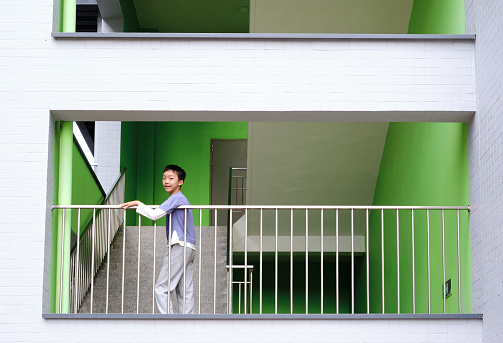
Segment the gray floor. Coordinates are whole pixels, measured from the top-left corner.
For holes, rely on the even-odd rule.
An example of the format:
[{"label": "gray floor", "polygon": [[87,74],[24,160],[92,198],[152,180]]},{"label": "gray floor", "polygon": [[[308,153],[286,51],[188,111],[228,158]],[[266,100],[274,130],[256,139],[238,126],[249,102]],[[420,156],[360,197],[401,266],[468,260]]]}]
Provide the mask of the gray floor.
[{"label": "gray floor", "polygon": [[[167,247],[165,229],[164,227],[158,227],[155,238],[155,259],[154,255],[154,227],[148,226],[141,226],[141,243],[138,247],[139,234],[138,227],[128,226],[126,230],[126,239],[124,273],[124,313],[142,313],[159,313],[157,307],[153,301],[153,285],[158,275],[164,254]],[[227,312],[227,284],[226,261],[227,239],[225,226],[218,226],[217,231],[217,245],[216,268],[215,272],[215,252],[214,248],[215,236],[215,227],[202,227],[202,248],[199,244],[199,227],[196,227],[197,250],[196,255],[194,275],[195,312],[204,314],[215,313],[223,314]],[[122,313],[122,306],[123,230],[120,230],[117,234],[111,249],[108,283],[109,287],[108,298],[108,313]],[[107,264],[106,257],[104,262],[95,278],[93,294],[93,313],[106,313]],[[89,291],[80,309],[79,313],[90,313],[91,297]],[[138,269],[138,252],[140,252],[140,260]],[[214,294],[214,284],[216,278],[216,291]],[[198,263],[201,258],[201,271]],[[198,277],[201,272],[201,283]],[[172,297],[175,304],[176,300]]]}]

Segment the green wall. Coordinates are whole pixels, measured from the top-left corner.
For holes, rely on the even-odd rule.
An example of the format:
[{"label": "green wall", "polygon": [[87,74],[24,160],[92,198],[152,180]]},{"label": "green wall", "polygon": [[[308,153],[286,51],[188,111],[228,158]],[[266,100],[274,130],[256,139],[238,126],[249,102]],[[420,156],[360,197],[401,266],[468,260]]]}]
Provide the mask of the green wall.
[{"label": "green wall", "polygon": [[124,32],[142,32],[138,20],[133,0],[120,0],[121,9],[122,11],[124,20],[123,29]]},{"label": "green wall", "polygon": [[[305,282],[306,278],[305,267],[305,253],[294,253],[293,271],[293,313],[300,314],[306,313]],[[310,253],[308,269],[309,275],[308,292],[309,290],[308,307],[309,313],[321,313],[321,261],[319,253]],[[262,313],[275,314],[275,262],[273,253],[263,253],[263,288]],[[336,304],[336,264],[334,253],[324,253],[324,288],[323,301],[324,313],[337,313]],[[290,313],[290,258],[289,253],[280,253],[278,257],[278,313],[283,314]],[[341,255],[339,261],[339,313],[351,313],[351,272],[350,255]],[[247,263],[254,266],[253,275],[252,313],[260,313],[260,259],[258,253],[249,253]],[[355,256],[355,284],[365,284],[365,279],[361,280],[358,271],[363,264],[363,256]],[[360,294],[355,293],[355,313],[361,313],[366,310],[365,300]],[[239,299],[239,290],[236,284],[233,289],[233,313],[238,313]],[[244,281],[243,270],[235,269],[233,279],[237,281]],[[239,265],[244,263],[244,255],[235,253],[233,263]],[[244,313],[244,288],[242,288],[241,303],[241,313]]]},{"label": "green wall", "polygon": [[[182,190],[192,204],[197,205],[209,204],[210,198],[210,139],[247,139],[247,122],[123,122],[121,133],[121,167],[126,167],[126,200],[132,200],[137,199],[147,204],[160,204],[166,199],[168,195],[162,186],[162,172],[166,164],[178,164],[188,173]],[[129,225],[137,225],[137,217],[128,212],[127,221]],[[153,225],[150,221],[142,219],[142,225]],[[194,221],[199,222],[198,213],[194,213]],[[207,218],[203,218],[203,223],[207,222]],[[164,223],[163,219],[159,224]]]},{"label": "green wall", "polygon": [[465,0],[415,0],[413,6],[409,23],[408,34],[465,34],[465,13],[464,4]]},{"label": "green wall", "polygon": [[[469,204],[468,194],[468,160],[466,123],[390,123],[374,197],[373,205],[436,206],[465,206]],[[397,313],[397,227],[395,211],[384,211],[385,313]],[[414,211],[414,219],[416,312],[423,313],[428,311],[427,236],[426,211]],[[412,224],[411,211],[401,210],[399,226],[400,282],[401,312],[412,312]],[[442,259],[442,224],[440,211],[430,211],[431,302],[431,311],[437,313],[443,311],[442,286],[443,282]],[[382,307],[381,294],[381,211],[373,211],[370,215],[369,250],[370,267],[369,271],[371,312],[381,312]],[[456,211],[445,211],[445,236],[446,280],[452,279],[453,296],[446,298],[446,312],[458,312],[457,232]],[[468,214],[465,210],[460,212],[460,231],[462,312],[472,312],[471,273],[469,222]]]},{"label": "green wall", "polygon": [[[72,173],[71,196],[71,204],[101,204],[105,196],[105,194],[102,189],[78,147],[76,141],[72,139],[72,159],[71,163]],[[58,295],[59,285],[57,281],[60,268],[60,264],[58,261],[58,254],[61,248],[58,243],[58,214],[61,210],[52,210],[51,271],[50,276],[51,284],[49,300],[49,312],[54,313],[59,311],[59,306]],[[61,122],[55,122],[54,149],[54,164],[53,187],[53,204],[61,204],[59,198],[59,171],[61,144]],[[89,223],[92,218],[92,210],[81,210],[81,231]],[[77,214],[77,210],[71,210],[71,228],[73,232],[78,233],[77,225],[78,219]],[[68,274],[65,278],[69,279]],[[70,214],[69,210],[66,214]]]},{"label": "green wall", "polygon": [[[74,139],[72,159],[72,204],[87,205],[97,205],[102,203],[106,195],[90,167],[85,157],[80,151],[78,147],[78,144]],[[81,234],[92,219],[92,210],[81,210]],[[77,210],[72,210],[72,231],[77,234],[78,230],[77,224],[78,222]]]}]

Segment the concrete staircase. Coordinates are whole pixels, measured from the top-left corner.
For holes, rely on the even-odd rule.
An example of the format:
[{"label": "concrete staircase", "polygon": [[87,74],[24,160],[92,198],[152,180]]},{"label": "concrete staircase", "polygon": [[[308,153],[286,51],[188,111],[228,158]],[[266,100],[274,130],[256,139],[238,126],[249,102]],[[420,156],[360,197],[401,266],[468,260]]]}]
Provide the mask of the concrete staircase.
[{"label": "concrete staircase", "polygon": [[[156,247],[154,257],[154,226],[141,226],[141,233],[140,246],[138,246],[139,236],[138,226],[126,226],[124,281],[124,313],[142,313],[159,313],[153,297],[153,286],[157,278],[167,246],[165,226],[158,226],[155,233]],[[215,258],[214,241],[215,227],[202,226],[201,249],[199,238],[199,227],[196,227],[197,248],[194,269],[194,289],[195,301],[194,305],[195,313],[210,314],[214,313],[214,303],[216,313],[227,313],[227,274],[226,269],[227,239],[226,226],[217,226],[216,289],[216,302],[214,302],[214,282]],[[120,229],[117,234],[111,247],[109,275],[108,313],[122,313],[122,286],[123,246],[124,230]],[[106,258],[94,280],[93,301],[93,313],[106,313],[107,265]],[[79,311],[81,313],[90,313],[91,303],[91,291],[89,290]],[[139,293],[138,290],[138,253],[140,249],[139,274]],[[175,313],[177,312],[175,296],[172,295]],[[201,281],[199,277],[199,261],[201,257]],[[199,285],[201,290],[199,295]]]}]

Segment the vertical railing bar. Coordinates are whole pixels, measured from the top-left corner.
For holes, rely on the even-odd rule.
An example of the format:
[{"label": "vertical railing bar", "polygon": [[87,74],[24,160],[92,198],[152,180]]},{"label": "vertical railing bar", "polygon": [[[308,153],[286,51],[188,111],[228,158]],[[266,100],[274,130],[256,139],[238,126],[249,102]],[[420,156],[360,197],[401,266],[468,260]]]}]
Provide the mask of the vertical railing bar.
[{"label": "vertical railing bar", "polygon": [[213,313],[216,314],[216,295],[217,275],[216,277],[217,269],[216,267],[217,263],[217,224],[218,216],[217,218],[218,211],[219,210],[215,209],[214,214],[215,219],[214,230],[214,267],[213,288]]},{"label": "vertical railing bar", "polygon": [[276,207],[275,212],[275,314],[277,314],[278,306],[278,210]]},{"label": "vertical railing bar", "polygon": [[400,232],[399,225],[399,211],[397,208],[396,212],[397,228],[397,313],[400,314],[401,303],[400,296],[400,237],[399,230]]},{"label": "vertical railing bar", "polygon": [[445,287],[445,212],[443,208],[442,210],[442,260],[443,278],[443,282],[442,286],[443,292],[442,299],[443,297],[443,313],[446,313],[446,308]]},{"label": "vertical railing bar", "polygon": [[[238,314],[241,314],[241,283],[238,283],[238,291],[239,289],[238,298],[238,304],[239,302],[238,310]],[[246,301],[245,302],[246,304]]]},{"label": "vertical railing bar", "polygon": [[306,229],[305,248],[306,252],[305,265],[306,274],[305,272],[306,283],[305,288],[306,288],[305,292],[306,296],[306,300],[305,307],[306,314],[308,314],[308,282],[309,278],[308,263],[308,255],[309,251],[308,242],[309,237],[308,228],[308,210],[306,207]]},{"label": "vertical railing bar", "polygon": [[381,283],[382,289],[382,312],[384,315],[385,311],[385,288],[384,290],[385,285],[385,281],[384,260],[384,211],[385,210],[381,209],[381,263],[381,269],[382,285]]},{"label": "vertical railing bar", "polygon": [[247,289],[247,282],[248,280],[246,271],[248,266],[247,252],[248,244],[247,236],[248,230],[248,211],[249,210],[245,209],[245,234],[244,241],[245,239],[244,256],[245,254],[244,258],[245,264],[244,262],[245,267],[244,276],[245,281],[244,286],[244,294],[245,298],[244,305],[244,313],[247,313],[247,303],[246,299]]},{"label": "vertical railing bar", "polygon": [[124,294],[125,274],[125,256],[126,240],[125,235],[126,237],[126,211],[124,208],[123,219],[123,244],[122,265],[122,291],[121,298],[122,296],[121,305],[121,313],[124,313]]},{"label": "vertical railing bar", "polygon": [[169,230],[168,243],[168,296],[167,313],[170,314],[171,310],[171,281],[171,251],[172,231],[172,211],[169,215],[169,225],[168,232]]},{"label": "vertical railing bar", "polygon": [[351,313],[354,314],[354,209],[351,209]]},{"label": "vertical railing bar", "polygon": [[92,315],[93,311],[93,307],[94,287],[94,265],[95,245],[95,235],[96,228],[95,230],[96,222],[96,208],[94,208],[93,211],[93,223],[91,237],[91,272],[90,276],[91,280],[91,297],[90,312]]},{"label": "vertical railing bar", "polygon": [[233,217],[233,212],[231,208],[229,214],[230,218],[229,223],[230,223],[229,234],[229,284],[228,298],[229,296],[228,305],[228,313],[232,315],[233,309],[232,307],[233,303],[233,263],[232,265],[233,259],[233,220],[232,215]]},{"label": "vertical railing bar", "polygon": [[321,225],[320,231],[321,237],[321,242],[320,246],[321,254],[321,267],[320,265],[321,271],[321,291],[320,289],[321,295],[321,305],[320,303],[321,310],[321,314],[325,313],[324,312],[324,306],[323,308],[324,302],[324,292],[323,294],[324,288],[324,235],[323,228],[324,230],[323,223],[323,219],[324,221],[323,215],[324,213],[322,208],[321,210],[320,217]]},{"label": "vertical railing bar", "polygon": [[336,314],[339,314],[339,209],[336,209]]},{"label": "vertical railing bar", "polygon": [[252,270],[253,269],[249,270],[249,276],[250,282],[249,280],[250,285],[249,294],[249,312],[250,314],[253,313],[252,308],[252,303],[253,305],[252,298],[253,294],[252,290],[253,282],[253,275]]},{"label": "vertical railing bar", "polygon": [[157,225],[157,221],[154,221],[153,238],[153,273],[152,282],[153,280],[152,289],[152,313],[155,313],[155,290],[156,262],[156,243]]},{"label": "vertical railing bar", "polygon": [[259,289],[259,313],[262,314],[262,303],[263,299],[262,295],[263,287],[263,209],[260,209],[260,241],[259,262]]},{"label": "vertical railing bar", "polygon": [[74,313],[77,313],[78,309],[78,303],[79,283],[79,279],[80,269],[79,265],[80,261],[80,234],[81,214],[81,210],[79,207],[78,211],[77,222],[77,245],[76,256],[75,277],[75,300]]},{"label": "vertical railing bar", "polygon": [[457,243],[458,261],[457,259],[458,265],[458,313],[461,313],[461,270],[460,263],[461,265],[460,256],[460,211],[461,210],[457,209]]},{"label": "vertical railing bar", "polygon": [[293,314],[293,241],[294,237],[293,232],[293,209],[290,209],[291,224],[290,231],[290,314]]},{"label": "vertical railing bar", "polygon": [[137,261],[138,259],[137,272],[137,297],[136,301],[137,309],[137,315],[139,312],[139,299],[140,279],[140,266],[141,246],[141,215],[139,215],[139,219],[138,238],[138,256]]},{"label": "vertical railing bar", "polygon": [[108,230],[107,249],[106,247],[107,255],[107,277],[106,298],[106,309],[105,313],[108,314],[109,293],[109,281],[110,261],[110,249],[111,229],[111,208],[109,208],[108,213]]},{"label": "vertical railing bar", "polygon": [[[183,298],[182,313],[185,314],[186,304],[186,274],[187,248],[187,209],[184,209],[184,244],[183,249],[184,247],[183,262],[183,286],[184,284],[183,291]],[[216,230],[215,232],[215,243],[216,241]],[[216,221],[216,217],[215,220],[215,225],[217,225]],[[215,252],[216,250],[216,243],[215,245]]]},{"label": "vertical railing bar", "polygon": [[[200,209],[199,212],[199,253],[198,274],[198,313],[201,314],[201,279],[202,249],[202,209]],[[230,222],[231,227],[232,226],[232,222]]]},{"label": "vertical railing bar", "polygon": [[369,242],[369,209],[366,209],[366,292],[367,292],[366,296],[367,304],[366,303],[367,309],[367,314],[369,314],[370,307],[369,294]]},{"label": "vertical railing bar", "polygon": [[65,230],[65,216],[66,208],[63,209],[62,220],[62,225],[61,229],[62,233],[61,244],[61,253],[60,274],[60,280],[59,299],[59,313],[62,313],[63,283],[63,278],[64,260]]},{"label": "vertical railing bar", "polygon": [[412,209],[411,212],[412,224],[411,222],[412,234],[412,280],[413,300],[412,298],[413,304],[413,314],[415,314],[415,307],[416,303],[415,298],[416,300],[415,287],[415,242],[414,221],[414,209]]},{"label": "vertical railing bar", "polygon": [[431,272],[430,251],[430,224],[429,213],[429,209],[426,210],[427,220],[427,258],[428,278],[428,313],[431,313],[431,276],[430,278]]}]

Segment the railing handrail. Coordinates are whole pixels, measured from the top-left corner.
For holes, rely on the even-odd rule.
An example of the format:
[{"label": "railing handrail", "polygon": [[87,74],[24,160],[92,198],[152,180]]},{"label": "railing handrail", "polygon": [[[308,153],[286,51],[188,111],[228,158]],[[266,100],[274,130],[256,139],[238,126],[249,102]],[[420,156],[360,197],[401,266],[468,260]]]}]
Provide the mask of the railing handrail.
[{"label": "railing handrail", "polygon": [[[328,210],[332,209],[349,210],[353,209],[356,210],[430,210],[470,210],[470,206],[392,206],[388,205],[380,206],[371,205],[367,206],[357,205],[353,206],[347,205],[183,205],[178,207],[178,209],[283,209],[287,210],[296,209],[314,209],[312,210],[321,209]],[[122,208],[118,205],[52,205],[52,209],[118,209]],[[149,207],[154,208],[158,208],[160,205],[146,205]],[[132,209],[137,208],[134,205]]]},{"label": "railing handrail", "polygon": [[[84,205],[87,207],[82,207],[82,205],[74,205],[78,207],[73,207],[73,204],[70,208],[66,205],[53,205],[51,209],[95,209],[99,210],[103,209],[109,209],[107,208],[113,209],[115,205],[103,205],[106,203],[117,186],[120,180],[124,174],[127,169],[126,167],[123,167],[120,172],[120,174],[115,181],[113,186],[100,205]],[[81,230],[80,237],[84,236],[91,226],[91,220],[85,226],[83,230]],[[72,252],[76,248],[76,242],[70,251]],[[95,214],[98,215],[99,211]]]}]

